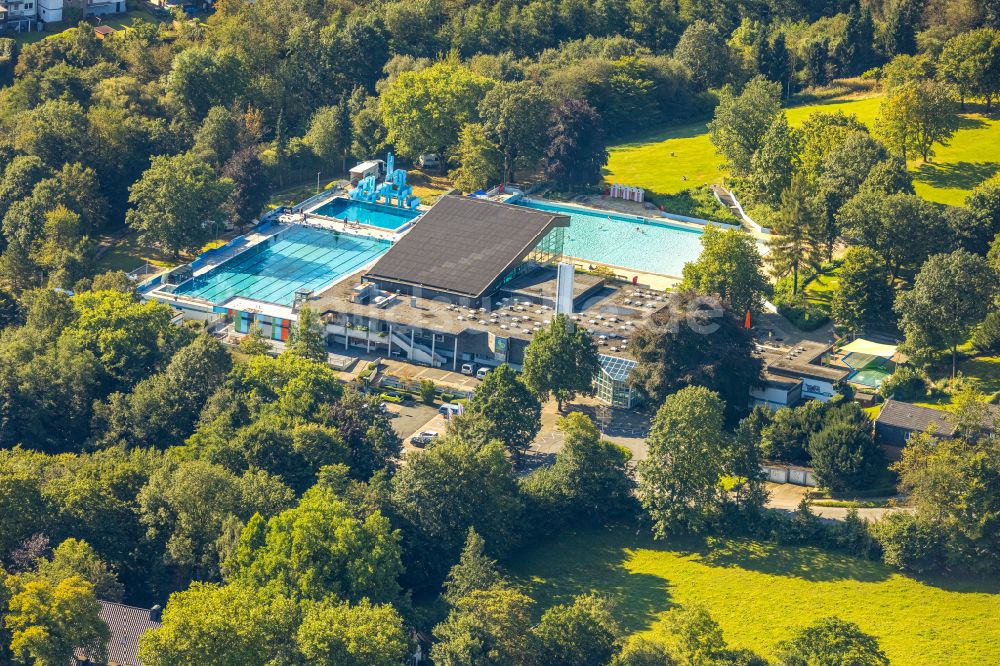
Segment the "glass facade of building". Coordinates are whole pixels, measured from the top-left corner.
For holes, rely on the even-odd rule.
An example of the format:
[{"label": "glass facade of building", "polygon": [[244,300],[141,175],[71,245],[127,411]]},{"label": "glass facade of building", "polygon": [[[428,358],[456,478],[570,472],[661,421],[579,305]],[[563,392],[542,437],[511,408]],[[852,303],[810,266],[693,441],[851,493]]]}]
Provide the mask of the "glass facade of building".
[{"label": "glass facade of building", "polygon": [[600,354],[599,359],[601,367],[595,379],[596,394],[599,400],[613,407],[630,408],[634,405],[636,397],[635,391],[627,383],[628,377],[631,371],[636,365],[636,361]]},{"label": "glass facade of building", "polygon": [[564,250],[566,227],[555,227],[547,234],[542,239],[535,247],[526,259],[543,265],[557,262],[562,260],[564,255]]}]

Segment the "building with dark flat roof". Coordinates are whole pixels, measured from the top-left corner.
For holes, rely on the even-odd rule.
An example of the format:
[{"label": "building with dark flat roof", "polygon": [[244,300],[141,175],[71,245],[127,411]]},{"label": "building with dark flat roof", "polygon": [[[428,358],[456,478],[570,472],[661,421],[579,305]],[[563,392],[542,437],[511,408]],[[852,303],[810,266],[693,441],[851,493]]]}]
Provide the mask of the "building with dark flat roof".
[{"label": "building with dark flat roof", "polygon": [[365,275],[365,279],[384,291],[428,298],[443,298],[457,305],[479,307],[483,298],[491,296],[505,283],[514,279],[531,263],[544,264],[559,260],[562,256],[563,230],[570,224],[568,216],[483,199],[446,195],[439,200],[408,233],[396,242]]}]

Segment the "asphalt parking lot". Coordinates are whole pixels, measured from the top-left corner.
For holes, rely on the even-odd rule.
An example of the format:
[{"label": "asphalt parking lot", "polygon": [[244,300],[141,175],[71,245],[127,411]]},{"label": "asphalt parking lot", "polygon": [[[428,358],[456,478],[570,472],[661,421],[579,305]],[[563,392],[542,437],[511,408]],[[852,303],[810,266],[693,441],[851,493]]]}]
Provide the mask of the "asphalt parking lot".
[{"label": "asphalt parking lot", "polygon": [[438,414],[436,407],[419,403],[409,406],[386,403],[386,409],[391,415],[391,421],[394,429],[404,442],[408,442],[410,436],[422,429],[424,425]]},{"label": "asphalt parking lot", "polygon": [[[604,439],[628,448],[632,453],[634,463],[646,458],[648,451],[645,439],[649,429],[649,419],[646,415],[636,412],[603,406],[587,399],[587,402],[575,403],[567,406],[566,411],[580,411],[586,413],[602,431]],[[551,463],[564,444],[564,434],[556,427],[559,417],[564,416],[556,411],[555,401],[544,405],[542,416],[542,428],[528,452],[530,467]]]}]

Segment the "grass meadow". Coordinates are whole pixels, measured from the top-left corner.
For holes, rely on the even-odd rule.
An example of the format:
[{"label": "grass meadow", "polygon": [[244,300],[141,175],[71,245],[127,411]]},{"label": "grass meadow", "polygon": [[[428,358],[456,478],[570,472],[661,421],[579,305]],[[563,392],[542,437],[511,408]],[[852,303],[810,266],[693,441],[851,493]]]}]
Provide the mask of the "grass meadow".
[{"label": "grass meadow", "polygon": [[[707,123],[701,122],[664,128],[609,148],[609,159],[605,175],[606,181],[644,187],[654,195],[671,195],[696,186],[721,183],[726,175],[721,166],[722,158],[717,155],[708,135]],[[971,112],[962,115],[961,126],[947,146],[935,146],[936,155],[931,162],[913,161],[909,165],[914,177],[917,193],[929,200],[959,206],[972,188],[1000,171],[1000,117]],[[785,109],[791,126],[798,126],[814,113],[839,111],[856,117],[871,128],[881,102],[881,96],[836,98]]]},{"label": "grass meadow", "polygon": [[1000,664],[1000,583],[955,580],[922,582],[900,574],[878,563],[809,547],[786,547],[745,539],[674,540],[657,543],[633,526],[583,531],[535,547],[510,564],[518,585],[539,602],[537,612],[580,594],[594,592],[608,597],[616,606],[616,616],[628,633],[666,641],[670,639],[664,617],[672,607],[703,604],[720,624],[729,643],[773,657],[777,644],[816,619],[834,615],[858,624],[865,631],[877,636],[891,663],[912,666],[947,664],[958,665]]}]

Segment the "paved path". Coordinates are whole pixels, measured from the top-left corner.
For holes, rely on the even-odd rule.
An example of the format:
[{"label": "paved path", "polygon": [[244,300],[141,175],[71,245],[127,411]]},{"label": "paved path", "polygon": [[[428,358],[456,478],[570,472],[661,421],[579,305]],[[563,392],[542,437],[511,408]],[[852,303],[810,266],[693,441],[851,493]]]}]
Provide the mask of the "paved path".
[{"label": "paved path", "polygon": [[[565,411],[581,411],[587,414],[598,426],[602,431],[605,439],[628,448],[633,454],[632,462],[634,463],[647,457],[648,453],[645,440],[649,427],[649,421],[644,415],[626,410],[614,409],[598,404],[593,399],[583,398],[576,402],[567,406]],[[540,431],[528,452],[528,467],[535,467],[545,464],[551,464],[555,454],[562,449],[564,442],[564,435],[557,427],[558,418],[565,415],[558,413],[555,402],[551,401],[543,406]]]},{"label": "paved path", "polygon": [[[770,508],[791,511],[795,511],[808,490],[806,487],[799,486],[792,484],[780,484],[766,483],[770,496],[767,506]],[[904,507],[880,507],[878,508],[859,508],[858,513],[860,517],[870,520],[877,520],[890,513],[902,511],[912,512],[912,508]],[[850,509],[842,507],[831,507],[812,505],[813,512],[820,517],[836,520],[844,520]]]}]

